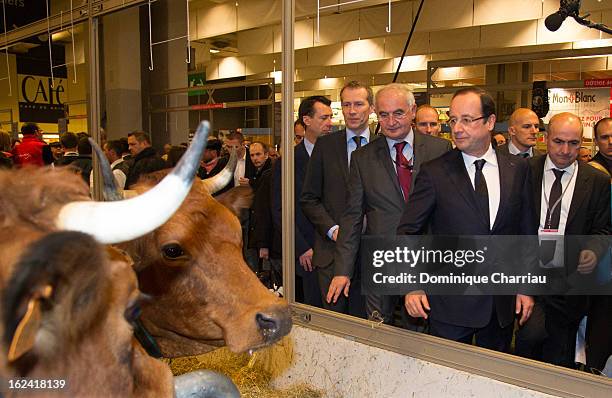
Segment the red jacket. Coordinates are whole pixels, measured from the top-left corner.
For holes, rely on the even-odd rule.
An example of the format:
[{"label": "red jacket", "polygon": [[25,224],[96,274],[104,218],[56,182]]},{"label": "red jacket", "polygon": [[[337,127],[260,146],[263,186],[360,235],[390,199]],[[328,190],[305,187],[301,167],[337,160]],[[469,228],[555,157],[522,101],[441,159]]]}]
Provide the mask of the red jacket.
[{"label": "red jacket", "polygon": [[34,135],[24,135],[21,144],[15,146],[12,152],[14,157],[13,158],[15,165],[21,167],[26,165],[43,166],[45,165],[43,158],[43,149],[47,144]]}]

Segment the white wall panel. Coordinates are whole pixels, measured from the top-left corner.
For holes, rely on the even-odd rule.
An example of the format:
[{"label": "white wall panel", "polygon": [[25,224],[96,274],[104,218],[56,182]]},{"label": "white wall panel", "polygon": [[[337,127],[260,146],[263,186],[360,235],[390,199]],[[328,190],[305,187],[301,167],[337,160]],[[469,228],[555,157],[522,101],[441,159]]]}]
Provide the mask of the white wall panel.
[{"label": "white wall panel", "polygon": [[[414,33],[407,51],[407,55],[424,54],[428,54],[430,51],[429,38],[430,32],[414,32]],[[397,57],[401,55],[407,39],[407,35],[401,35],[389,36],[385,38],[385,57],[388,58]]]},{"label": "white wall panel", "polygon": [[272,26],[265,27],[237,32],[238,51],[240,55],[263,54],[272,53],[274,45],[274,30]]},{"label": "white wall panel", "polygon": [[274,57],[271,55],[251,55],[253,56],[240,57],[240,60],[244,63],[245,67],[245,74],[248,75],[267,72],[274,70]]},{"label": "white wall panel", "polygon": [[586,12],[597,11],[608,9],[612,9],[612,2],[609,0],[600,0],[602,1],[594,0],[582,0],[581,7],[581,15],[585,14]]},{"label": "white wall panel", "polygon": [[259,0],[255,1],[239,1],[237,9],[238,21],[238,29],[241,30],[254,28],[270,24],[280,23],[282,14],[281,9],[281,0]]},{"label": "white wall panel", "polygon": [[[418,31],[424,31],[459,28],[472,26],[473,18],[473,0],[453,0],[452,3],[446,0],[427,0],[424,4],[416,29]],[[414,15],[416,15],[420,1],[412,2]]]},{"label": "white wall panel", "polygon": [[236,57],[229,57],[219,60],[219,79],[241,76],[246,76],[246,70],[244,61]]},{"label": "white wall panel", "polygon": [[303,50],[299,50],[295,51],[294,55],[294,59],[295,69],[305,67],[308,65],[308,50],[306,49],[301,49]]},{"label": "white wall panel", "polygon": [[473,28],[469,28],[455,29],[451,31],[436,31],[430,33],[430,44],[432,52],[450,51],[454,51],[478,48],[480,39],[480,35],[478,26]]},{"label": "white wall panel", "polygon": [[[359,31],[361,38],[364,38],[387,35],[386,28],[388,24],[388,6],[380,6],[359,11]],[[391,9],[391,30],[390,34],[395,34],[407,32],[410,30],[413,18],[411,2],[404,2],[400,3],[393,3]]]},{"label": "white wall panel", "polygon": [[334,65],[343,63],[343,47],[342,43],[338,43],[330,46],[315,47],[308,49],[308,55],[307,64],[308,66],[327,65]]},{"label": "white wall panel", "polygon": [[512,21],[533,20],[538,19],[542,17],[542,5],[541,1],[533,0],[474,0],[474,25],[482,25],[512,22]]},{"label": "white wall panel", "polygon": [[368,39],[349,41],[344,44],[344,63],[366,62],[372,60],[380,59],[384,57],[384,45],[382,37],[375,39]]},{"label": "white wall panel", "polygon": [[206,38],[235,31],[237,22],[236,8],[233,2],[218,5],[208,9],[199,9],[196,11],[197,15],[197,34],[196,39]]},{"label": "white wall panel", "polygon": [[330,15],[320,18],[320,37],[318,43],[316,40],[316,20],[314,21],[315,37],[315,45],[326,45],[335,43],[342,41],[356,40],[358,37],[358,12],[353,12],[351,13]]},{"label": "white wall panel", "polygon": [[[407,56],[403,59],[400,71],[403,72],[413,71],[426,70],[427,68],[428,57],[424,55],[418,55],[414,56]],[[393,59],[393,71],[397,70],[400,61],[400,57],[398,57]]]},{"label": "white wall panel", "polygon": [[[294,26],[295,30],[294,37],[295,49],[301,49],[311,47],[314,45],[314,19],[309,19],[307,20],[297,21]],[[280,34],[280,28],[279,30],[279,36]]]},{"label": "white wall panel", "polygon": [[368,62],[361,63],[357,64],[358,68],[358,74],[373,74],[388,73],[392,73],[396,70],[393,69],[393,62],[392,58],[387,60],[383,60]]},{"label": "white wall panel", "polygon": [[538,24],[537,20],[525,21],[495,25],[481,26],[480,43],[480,48],[503,47],[511,47],[531,45],[537,44],[537,34]]}]

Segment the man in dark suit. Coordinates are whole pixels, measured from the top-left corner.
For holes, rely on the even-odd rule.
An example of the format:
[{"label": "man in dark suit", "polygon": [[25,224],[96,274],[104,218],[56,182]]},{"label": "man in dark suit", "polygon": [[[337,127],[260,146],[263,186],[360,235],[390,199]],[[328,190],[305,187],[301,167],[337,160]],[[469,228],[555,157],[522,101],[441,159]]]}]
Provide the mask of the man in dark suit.
[{"label": "man in dark suit", "polygon": [[[438,157],[451,149],[450,142],[437,137],[413,132],[411,126],[416,110],[414,95],[402,84],[390,84],[377,92],[375,102],[376,110],[385,139],[373,139],[372,143],[354,152],[351,158],[349,186],[349,196],[340,225],[340,231],[334,261],[334,277],[328,290],[327,299],[336,302],[341,293],[348,297],[351,277],[354,273],[358,255],[365,214],[366,220],[365,235],[380,235],[395,236],[398,224],[406,206],[410,206],[409,194],[422,163]],[[373,319],[373,314],[378,313],[386,323],[391,324],[397,296],[366,295],[366,313],[369,319]]]},{"label": "man in dark suit", "polygon": [[[495,105],[491,95],[475,86],[458,90],[450,101],[449,122],[457,148],[422,166],[398,229],[398,234],[423,234],[429,229],[433,235],[512,235],[535,234],[532,219],[532,201],[529,166],[526,160],[494,151],[491,145],[490,133],[495,123]],[[522,313],[521,324],[529,318],[533,304],[533,298],[525,295],[507,296],[428,296],[422,290],[405,295],[405,306],[410,316],[429,318],[430,334],[470,344],[475,336],[477,346],[506,352],[510,344],[515,313]]]},{"label": "man in dark suit", "polygon": [[[612,177],[612,118],[608,117],[600,120],[596,123],[593,130],[596,144],[597,144],[599,151],[592,159],[590,163],[595,167],[601,170],[605,170]],[[597,165],[592,164],[597,162]]]},{"label": "man in dark suit", "polygon": [[[313,258],[316,232],[312,223],[306,218],[299,203],[299,199],[302,193],[307,167],[316,142],[321,135],[327,133],[331,127],[331,118],[327,118],[331,111],[329,98],[318,96],[305,98],[300,105],[298,113],[298,121],[302,121],[306,118],[319,119],[323,114],[325,123],[312,123],[310,119],[304,130],[304,134],[294,149],[295,228],[295,241],[296,301],[322,308],[321,290],[320,292],[317,268],[313,266]],[[273,169],[273,197],[272,212],[275,230],[281,232],[281,161],[276,162]],[[306,124],[297,122],[293,125],[302,127]]]},{"label": "man in dark suit", "polygon": [[539,130],[539,118],[531,109],[525,108],[519,108],[512,113],[509,122],[508,132],[510,137],[510,141],[506,145],[502,145],[497,148],[501,151],[526,158],[538,156],[544,154],[535,148],[537,141],[537,134]]},{"label": "man in dark suit", "polygon": [[[534,221],[541,236],[553,234],[557,236],[580,235],[608,235],[610,230],[610,181],[608,176],[582,162],[576,161],[581,144],[583,127],[579,117],[567,112],[552,116],[548,126],[547,141],[548,155],[529,160],[533,177],[533,191],[536,214]],[[588,310],[588,296],[557,296],[538,296],[535,311],[540,315],[529,320],[517,335],[516,354],[562,366],[574,367],[575,341],[579,323]],[[573,280],[585,279],[590,277],[605,249],[597,242],[579,242],[570,239],[564,246],[564,253],[553,249],[549,260],[542,260],[543,264],[554,263]]]},{"label": "man in dark suit", "polygon": [[[316,231],[313,264],[317,269],[324,308],[365,318],[365,305],[358,289],[351,289],[351,295],[348,300],[343,295],[335,303],[327,299],[329,288],[335,274],[334,265],[335,243],[338,237],[340,220],[348,200],[349,166],[352,152],[358,148],[368,144],[370,137],[368,122],[369,115],[373,112],[373,96],[371,88],[356,81],[351,81],[342,88],[340,94],[346,129],[319,138],[312,153],[306,175],[300,203],[305,214],[315,227]],[[308,127],[307,119],[303,120]]]}]

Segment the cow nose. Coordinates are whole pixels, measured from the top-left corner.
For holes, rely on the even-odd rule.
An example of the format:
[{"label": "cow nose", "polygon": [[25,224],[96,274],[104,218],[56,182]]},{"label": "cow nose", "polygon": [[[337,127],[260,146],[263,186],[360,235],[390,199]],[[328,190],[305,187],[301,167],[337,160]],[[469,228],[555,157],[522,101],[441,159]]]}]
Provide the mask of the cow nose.
[{"label": "cow nose", "polygon": [[276,341],[285,335],[288,334],[291,329],[292,324],[290,316],[288,311],[273,311],[271,312],[260,312],[256,314],[256,322],[260,331],[263,336],[266,343],[271,343]]}]

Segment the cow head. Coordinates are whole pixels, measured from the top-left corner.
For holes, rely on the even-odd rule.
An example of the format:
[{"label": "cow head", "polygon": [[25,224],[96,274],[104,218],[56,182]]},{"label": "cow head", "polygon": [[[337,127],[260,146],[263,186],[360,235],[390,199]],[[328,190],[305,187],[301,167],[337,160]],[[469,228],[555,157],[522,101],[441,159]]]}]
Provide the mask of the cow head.
[{"label": "cow head", "polygon": [[[194,184],[188,196],[174,216],[158,229],[144,237],[121,245],[135,260],[140,286],[144,292],[155,298],[143,312],[143,323],[157,341],[165,357],[173,357],[201,354],[225,343],[231,351],[238,352],[252,350],[271,344],[290,331],[291,323],[288,305],[265,288],[246,264],[242,256],[242,242],[241,227],[237,218],[229,209],[249,202],[245,196],[251,195],[250,189],[246,191],[237,190],[228,195],[222,203],[213,198],[208,191],[210,184]],[[162,171],[147,176],[136,189],[142,193],[164,176]]]},{"label": "cow head", "polygon": [[[11,252],[20,254],[13,263],[2,260],[2,271],[13,270],[2,296],[3,372],[9,378],[24,377],[42,380],[53,379],[66,381],[63,391],[68,396],[172,396],[173,384],[171,373],[166,365],[148,356],[134,339],[129,321],[137,314],[141,295],[137,287],[137,280],[128,257],[115,249],[106,249],[88,235],[77,232],[52,232],[45,234],[20,228],[20,241],[11,243]],[[4,235],[2,242],[12,239]]]}]

